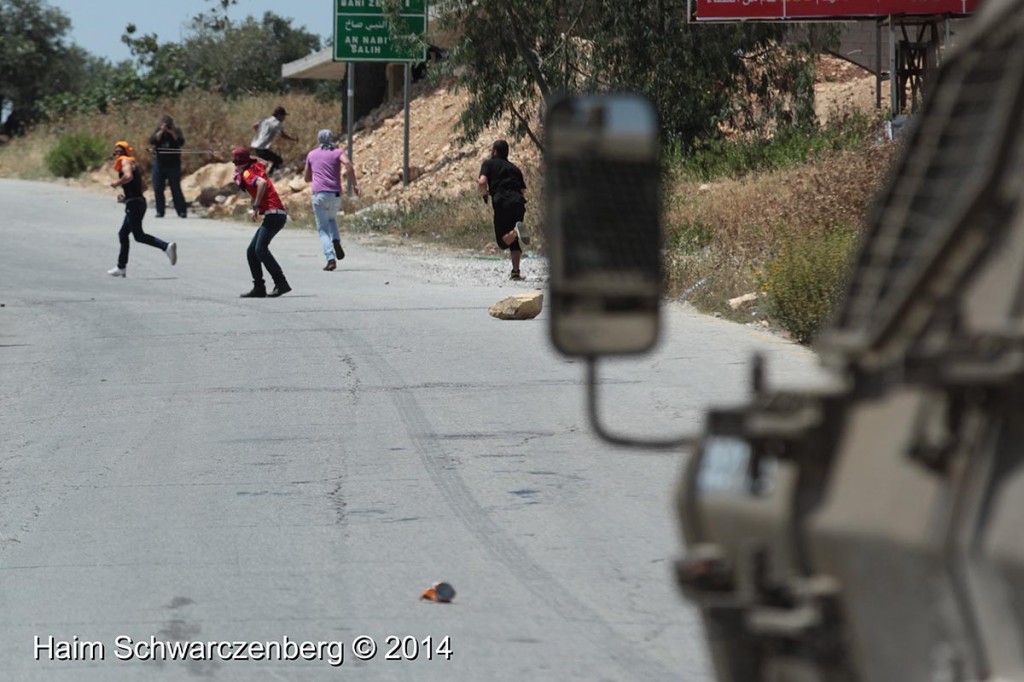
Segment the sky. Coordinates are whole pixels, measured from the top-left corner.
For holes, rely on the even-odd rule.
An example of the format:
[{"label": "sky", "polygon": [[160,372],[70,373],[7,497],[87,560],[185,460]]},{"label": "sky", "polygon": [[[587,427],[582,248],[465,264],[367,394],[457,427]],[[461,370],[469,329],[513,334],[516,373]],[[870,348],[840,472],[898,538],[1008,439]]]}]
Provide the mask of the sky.
[{"label": "sky", "polygon": [[[177,42],[185,35],[185,28],[191,18],[220,5],[210,0],[47,0],[50,5],[59,9],[72,21],[69,39],[93,54],[117,62],[131,57],[128,48],[119,40],[127,23],[134,23],[138,29],[137,35],[156,33],[161,42]],[[239,21],[250,15],[258,18],[268,11],[293,20],[293,26],[321,36],[322,40],[333,36],[334,0],[241,0],[229,10],[229,16],[234,20]]]}]

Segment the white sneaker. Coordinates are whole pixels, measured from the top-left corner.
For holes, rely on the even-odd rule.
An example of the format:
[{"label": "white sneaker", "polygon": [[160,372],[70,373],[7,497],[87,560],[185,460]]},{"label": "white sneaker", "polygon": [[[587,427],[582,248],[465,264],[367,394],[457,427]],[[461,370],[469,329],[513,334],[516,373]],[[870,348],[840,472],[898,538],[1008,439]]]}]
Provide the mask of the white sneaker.
[{"label": "white sneaker", "polygon": [[531,238],[528,230],[522,220],[515,223],[514,231],[519,241],[524,245],[529,245]]},{"label": "white sneaker", "polygon": [[172,242],[167,245],[165,252],[169,259],[172,266],[176,264],[177,260],[176,242]]},{"label": "white sneaker", "polygon": [[114,277],[119,277],[123,278],[126,277],[126,269],[117,267],[107,270],[107,274]]}]

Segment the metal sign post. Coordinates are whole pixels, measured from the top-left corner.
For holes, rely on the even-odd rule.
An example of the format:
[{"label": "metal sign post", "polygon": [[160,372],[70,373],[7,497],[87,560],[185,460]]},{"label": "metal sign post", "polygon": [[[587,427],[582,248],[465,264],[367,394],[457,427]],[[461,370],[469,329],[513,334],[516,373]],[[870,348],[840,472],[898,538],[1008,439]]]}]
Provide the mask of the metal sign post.
[{"label": "metal sign post", "polygon": [[[354,120],[354,96],[355,62],[349,61],[346,68],[347,92],[347,152],[350,163],[354,165],[353,134]],[[353,181],[351,173],[346,173],[347,181],[347,195],[351,197],[353,192]]]},{"label": "metal sign post", "polygon": [[411,64],[406,63],[404,67],[404,97],[403,95],[404,121],[403,156],[403,186],[408,186],[410,181],[409,176],[409,147],[410,125],[410,94],[411,72]]}]

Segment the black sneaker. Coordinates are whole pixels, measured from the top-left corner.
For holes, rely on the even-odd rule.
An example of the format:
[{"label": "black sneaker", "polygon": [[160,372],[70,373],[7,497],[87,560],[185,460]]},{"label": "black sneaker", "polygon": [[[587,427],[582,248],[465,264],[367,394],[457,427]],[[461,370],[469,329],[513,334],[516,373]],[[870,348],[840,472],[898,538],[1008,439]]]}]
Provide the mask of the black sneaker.
[{"label": "black sneaker", "polygon": [[291,287],[286,282],[281,284],[275,285],[274,289],[266,296],[268,297],[279,297],[291,291]]},{"label": "black sneaker", "polygon": [[322,270],[327,271],[332,271],[336,270],[336,259],[330,259]]},{"label": "black sneaker", "polygon": [[339,240],[334,240],[333,245],[335,253],[337,260],[341,260],[345,258],[345,254],[341,244]]},{"label": "black sneaker", "polygon": [[263,298],[267,297],[267,290],[262,282],[257,285],[256,283],[250,291],[240,295],[241,298]]},{"label": "black sneaker", "polygon": [[510,275],[510,280],[515,281],[520,281],[524,280],[519,270],[513,270]]}]

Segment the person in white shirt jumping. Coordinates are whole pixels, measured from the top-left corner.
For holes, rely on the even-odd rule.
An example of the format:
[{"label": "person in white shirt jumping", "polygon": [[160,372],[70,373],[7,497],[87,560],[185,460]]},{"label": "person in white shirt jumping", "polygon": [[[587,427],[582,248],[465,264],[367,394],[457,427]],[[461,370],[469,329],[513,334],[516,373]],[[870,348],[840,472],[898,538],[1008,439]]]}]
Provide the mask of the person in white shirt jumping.
[{"label": "person in white shirt jumping", "polygon": [[283,158],[269,149],[278,133],[284,140],[295,141],[299,139],[286,133],[284,129],[284,121],[288,114],[284,107],[277,106],[270,117],[253,124],[253,128],[256,133],[250,144],[252,155],[268,162],[266,172],[269,177],[275,169],[283,164]]}]

